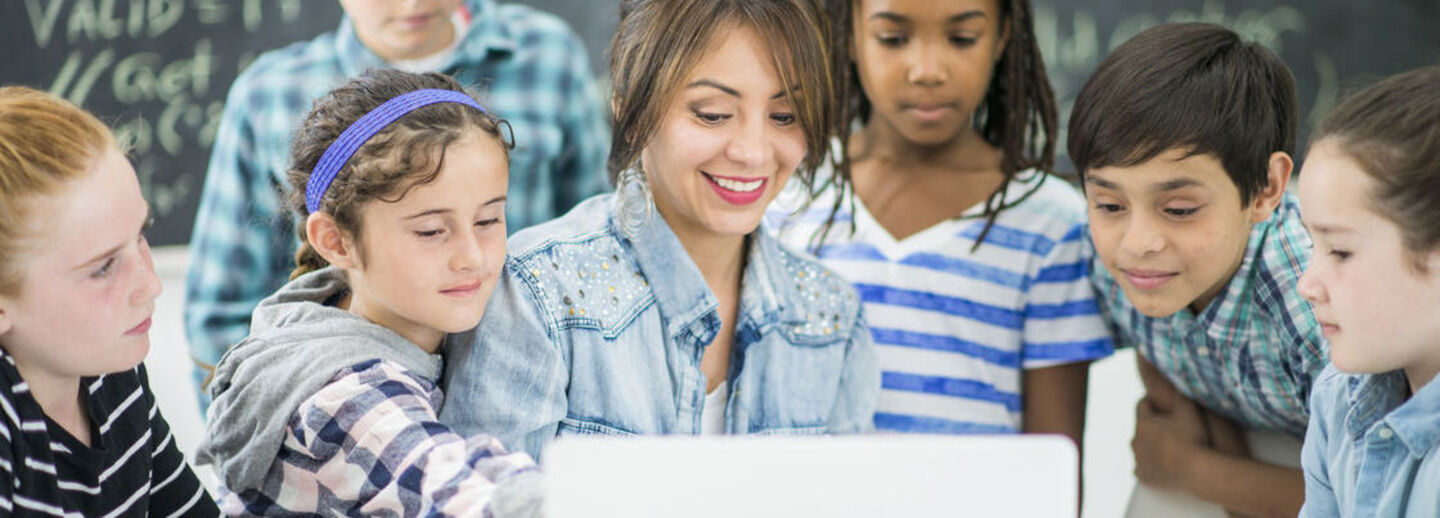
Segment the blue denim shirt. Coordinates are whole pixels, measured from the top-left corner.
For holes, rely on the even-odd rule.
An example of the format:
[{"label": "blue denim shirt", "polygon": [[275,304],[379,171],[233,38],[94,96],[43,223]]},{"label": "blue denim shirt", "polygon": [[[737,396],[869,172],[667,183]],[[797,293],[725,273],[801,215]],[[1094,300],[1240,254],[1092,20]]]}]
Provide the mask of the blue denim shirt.
[{"label": "blue denim shirt", "polygon": [[1440,515],[1440,455],[1435,448],[1440,438],[1440,383],[1431,381],[1407,399],[1409,384],[1401,371],[1373,375],[1349,375],[1339,372],[1333,365],[1325,369],[1311,391],[1311,418],[1302,454],[1305,477],[1306,499],[1300,515],[1305,517],[1370,516],[1435,518]]},{"label": "blue denim shirt", "polygon": [[[721,328],[717,299],[665,220],[656,212],[632,240],[622,236],[614,219],[614,195],[591,197],[562,218],[515,234],[509,241],[510,253],[483,320],[472,333],[450,336],[441,420],[463,434],[489,433],[509,447],[536,455],[557,435],[699,434],[707,380],[700,368],[703,352]],[[724,413],[727,434],[819,434],[869,431],[880,384],[877,361],[858,298],[848,283],[810,258],[786,249],[761,228],[749,236],[728,377],[731,394]]]}]

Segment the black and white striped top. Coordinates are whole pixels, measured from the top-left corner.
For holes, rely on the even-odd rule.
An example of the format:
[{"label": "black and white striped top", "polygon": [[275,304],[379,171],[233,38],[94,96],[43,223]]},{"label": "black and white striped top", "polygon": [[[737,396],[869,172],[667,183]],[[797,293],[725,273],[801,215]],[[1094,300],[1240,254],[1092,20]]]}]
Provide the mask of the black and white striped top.
[{"label": "black and white striped top", "polygon": [[82,380],[81,389],[87,391],[93,445],[85,445],[47,417],[14,366],[12,358],[0,348],[0,434],[0,516],[118,517],[123,516],[219,516],[218,508],[184,460],[149,390],[144,364],[135,369]]}]

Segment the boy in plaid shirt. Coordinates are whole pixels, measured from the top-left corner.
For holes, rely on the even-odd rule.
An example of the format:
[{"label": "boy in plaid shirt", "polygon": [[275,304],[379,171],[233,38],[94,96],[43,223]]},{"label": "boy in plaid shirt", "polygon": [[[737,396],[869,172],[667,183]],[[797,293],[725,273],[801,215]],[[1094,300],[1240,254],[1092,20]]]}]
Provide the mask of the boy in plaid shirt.
[{"label": "boy in plaid shirt", "polygon": [[1093,280],[1120,344],[1137,347],[1146,396],[1138,406],[1134,449],[1137,478],[1147,485],[1180,491],[1242,515],[1297,514],[1303,495],[1301,471],[1253,459],[1241,431],[1277,431],[1298,441],[1308,421],[1306,402],[1312,380],[1324,366],[1327,345],[1309,307],[1294,288],[1309,259],[1310,241],[1300,222],[1298,202],[1287,191],[1295,145],[1296,97],[1292,75],[1275,54],[1219,26],[1195,23],[1166,25],[1146,30],[1119,47],[1100,65],[1077,98],[1070,122],[1068,151],[1081,176],[1089,208],[1090,233],[1100,265],[1092,269]]}]

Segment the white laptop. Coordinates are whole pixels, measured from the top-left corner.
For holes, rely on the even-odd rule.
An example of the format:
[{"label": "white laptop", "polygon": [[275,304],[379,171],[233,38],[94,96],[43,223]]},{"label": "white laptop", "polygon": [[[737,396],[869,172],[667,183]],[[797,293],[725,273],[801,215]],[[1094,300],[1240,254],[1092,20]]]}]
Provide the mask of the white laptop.
[{"label": "white laptop", "polygon": [[1078,513],[1078,458],[1072,442],[1057,436],[947,436],[871,435],[838,437],[717,437],[563,438],[544,452],[549,518],[641,517],[907,517],[932,516],[1074,518]]}]

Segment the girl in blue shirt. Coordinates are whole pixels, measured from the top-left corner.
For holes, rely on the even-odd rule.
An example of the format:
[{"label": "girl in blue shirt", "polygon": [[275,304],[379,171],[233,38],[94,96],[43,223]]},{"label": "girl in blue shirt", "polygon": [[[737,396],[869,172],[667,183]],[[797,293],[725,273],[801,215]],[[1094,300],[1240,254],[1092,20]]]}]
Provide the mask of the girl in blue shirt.
[{"label": "girl in blue shirt", "polygon": [[1303,221],[1313,237],[1316,252],[1297,289],[1311,303],[1330,343],[1331,363],[1311,388],[1311,417],[1302,453],[1306,498],[1300,516],[1440,516],[1440,466],[1440,384],[1433,382],[1440,369],[1440,226],[1440,66],[1395,75],[1341,102],[1317,133],[1299,181],[1299,195],[1304,206]]},{"label": "girl in blue shirt", "polygon": [[793,174],[805,181],[826,153],[832,96],[827,74],[826,30],[810,0],[642,0],[625,3],[611,52],[616,128],[608,167],[619,193],[591,198],[562,218],[516,234],[488,313],[469,339],[453,340],[442,419],[459,430],[495,434],[508,446],[537,455],[555,436],[568,434],[833,433],[869,430],[880,379],[856,295],[840,278],[757,230],[766,207]]}]

